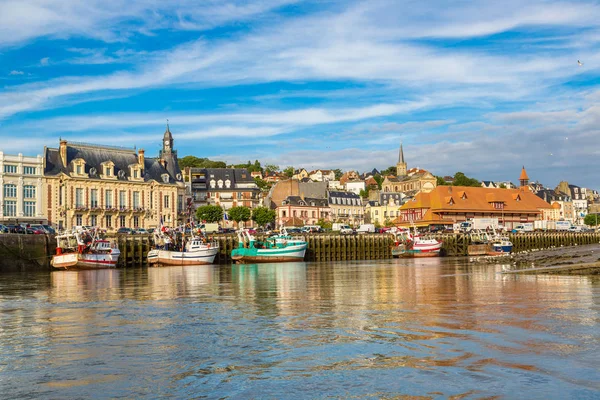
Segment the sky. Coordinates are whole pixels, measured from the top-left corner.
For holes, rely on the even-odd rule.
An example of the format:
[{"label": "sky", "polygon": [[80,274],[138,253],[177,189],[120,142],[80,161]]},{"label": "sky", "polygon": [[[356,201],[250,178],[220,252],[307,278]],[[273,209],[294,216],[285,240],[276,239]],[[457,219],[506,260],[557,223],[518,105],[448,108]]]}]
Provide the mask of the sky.
[{"label": "sky", "polygon": [[406,1],[196,0],[0,0],[0,149],[6,153],[42,154],[44,146],[57,147],[60,139],[145,149],[148,156],[158,154],[167,119],[180,157],[190,155],[235,163],[258,160],[264,165],[367,171],[386,168],[397,163],[400,142],[409,167],[424,168],[437,175],[453,175],[457,170],[481,180],[517,181],[523,164],[532,180],[554,188],[560,181],[600,190],[598,162],[600,155],[600,5],[593,1]]}]

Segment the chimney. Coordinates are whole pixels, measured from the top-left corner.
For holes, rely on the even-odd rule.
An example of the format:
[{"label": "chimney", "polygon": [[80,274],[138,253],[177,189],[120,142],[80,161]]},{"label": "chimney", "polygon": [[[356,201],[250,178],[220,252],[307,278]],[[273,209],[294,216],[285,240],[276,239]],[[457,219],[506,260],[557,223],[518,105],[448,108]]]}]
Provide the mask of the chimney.
[{"label": "chimney", "polygon": [[67,167],[67,140],[60,139],[60,148],[59,146],[60,157],[64,167]]},{"label": "chimney", "polygon": [[138,164],[140,165],[142,172],[143,173],[145,166],[145,159],[144,155],[145,153],[144,149],[139,149],[138,152]]}]

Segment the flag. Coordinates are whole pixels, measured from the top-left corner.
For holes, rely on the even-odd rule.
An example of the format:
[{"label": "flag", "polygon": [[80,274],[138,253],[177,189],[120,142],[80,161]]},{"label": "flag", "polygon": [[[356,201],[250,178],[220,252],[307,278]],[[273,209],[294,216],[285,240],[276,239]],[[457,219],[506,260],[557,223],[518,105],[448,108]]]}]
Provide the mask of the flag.
[{"label": "flag", "polygon": [[224,220],[228,220],[228,216],[226,212],[224,214]]},{"label": "flag", "polygon": [[166,230],[165,226],[164,228],[164,223],[162,215],[161,214],[160,221],[160,228],[161,232],[165,232]]}]

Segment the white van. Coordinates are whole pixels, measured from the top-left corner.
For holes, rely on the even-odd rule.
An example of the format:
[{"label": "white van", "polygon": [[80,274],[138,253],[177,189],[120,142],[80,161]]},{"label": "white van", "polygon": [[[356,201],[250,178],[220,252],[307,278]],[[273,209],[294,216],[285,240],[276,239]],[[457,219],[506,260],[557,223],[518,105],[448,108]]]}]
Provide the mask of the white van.
[{"label": "white van", "polygon": [[361,224],[357,230],[357,233],[374,233],[375,231],[375,225],[373,224]]}]

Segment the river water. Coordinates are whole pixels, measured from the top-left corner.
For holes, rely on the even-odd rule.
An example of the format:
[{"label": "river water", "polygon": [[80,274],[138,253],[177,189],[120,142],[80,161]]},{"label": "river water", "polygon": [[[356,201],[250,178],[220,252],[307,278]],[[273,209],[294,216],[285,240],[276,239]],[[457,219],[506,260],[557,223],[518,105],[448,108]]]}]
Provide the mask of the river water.
[{"label": "river water", "polygon": [[600,277],[516,276],[500,274],[502,265],[471,265],[465,260],[441,258],[437,259],[182,267],[119,270],[6,273],[0,276],[0,398],[207,398],[258,399],[330,398],[372,399],[413,397],[438,399],[515,398],[600,398]]}]

